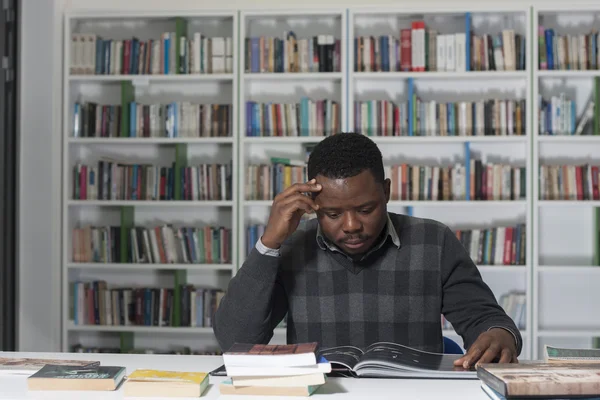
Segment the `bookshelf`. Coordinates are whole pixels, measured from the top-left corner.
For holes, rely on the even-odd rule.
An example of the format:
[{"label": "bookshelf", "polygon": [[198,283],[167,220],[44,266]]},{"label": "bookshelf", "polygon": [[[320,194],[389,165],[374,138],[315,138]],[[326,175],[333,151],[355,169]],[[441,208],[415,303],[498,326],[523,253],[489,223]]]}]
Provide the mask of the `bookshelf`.
[{"label": "bookshelf", "polygon": [[[525,237],[525,249],[508,266],[490,253],[477,262],[480,272],[500,302],[514,292],[513,304],[525,303],[524,312],[517,311],[525,346],[520,358],[537,358],[544,344],[584,346],[599,345],[600,327],[592,317],[599,299],[593,287],[600,285],[598,211],[600,199],[586,200],[541,198],[540,165],[566,163],[600,165],[597,153],[600,135],[540,134],[539,94],[546,100],[565,92],[576,126],[590,99],[598,98],[595,87],[600,69],[539,69],[538,27],[553,28],[558,35],[588,33],[599,24],[600,8],[539,8],[524,6],[502,8],[483,6],[449,9],[436,7],[296,9],[206,11],[172,10],[157,12],[69,12],[65,19],[65,61],[63,87],[62,310],[63,351],[77,345],[106,348],[176,350],[181,347],[210,352],[217,346],[210,326],[119,326],[75,323],[70,299],[72,282],[105,280],[109,287],[141,286],[174,288],[181,283],[225,289],[254,243],[249,228],[267,222],[273,193],[249,192],[258,173],[257,165],[270,166],[273,157],[304,161],[310,148],[331,132],[357,130],[369,135],[381,148],[388,176],[393,179],[406,166],[420,166],[426,178],[449,168],[463,179],[452,183],[452,195],[435,199],[431,188],[411,195],[396,193],[389,204],[390,211],[440,220],[458,233],[476,258],[477,248],[466,242],[502,226]],[[164,32],[192,35],[200,31],[208,37],[231,37],[231,68],[226,72],[200,73],[103,74],[71,72],[72,33],[94,33],[113,40],[161,38]],[[186,263],[179,259],[157,263],[111,260],[73,259],[74,229],[86,226],[153,227],[165,225],[198,227],[221,224],[231,231],[229,260]],[[179,185],[172,200],[147,200],[126,196],[111,200],[74,198],[73,171],[77,163],[96,166],[108,157],[124,162],[180,167],[231,163],[231,196],[205,200]],[[87,137],[74,134],[74,103],[87,101],[102,105],[191,103],[196,104],[230,104],[227,135],[132,136],[119,128],[116,135]],[[369,59],[365,38],[386,55],[402,52],[401,32],[424,20],[428,50],[423,64],[405,66],[384,55],[384,62]],[[505,31],[515,48],[502,48],[502,54],[514,54],[514,62],[502,71],[489,68],[499,55],[484,47]],[[486,183],[512,175],[513,185],[484,186],[479,171],[485,169]],[[475,122],[467,132],[462,115],[469,104]],[[600,112],[596,106],[586,132],[596,133]],[[297,69],[289,67],[297,62],[284,48],[292,42],[298,50]],[[285,342],[285,327],[276,328],[273,342]],[[492,117],[505,115],[515,115],[493,129]],[[454,39],[453,63],[445,57],[452,35]],[[461,339],[447,325],[443,333],[461,343]],[[455,116],[453,125],[436,118],[441,114]],[[388,112],[385,119],[378,117],[378,109]],[[415,52],[415,62],[424,61]],[[510,165],[506,171],[495,165]]]},{"label": "bookshelf", "polygon": [[[524,343],[522,358],[528,358],[531,344],[531,277],[529,237],[531,233],[530,186],[531,156],[528,106],[531,100],[531,89],[529,83],[530,66],[524,44],[512,70],[490,70],[490,59],[466,53],[467,41],[481,40],[486,35],[495,35],[509,29],[529,43],[530,8],[498,10],[476,9],[433,10],[426,8],[403,9],[350,9],[348,36],[356,42],[350,45],[348,77],[348,129],[368,134],[381,147],[386,167],[405,163],[427,167],[434,166],[443,167],[461,165],[456,171],[466,178],[468,188],[456,186],[456,197],[434,201],[430,189],[424,189],[424,196],[392,198],[387,207],[391,211],[439,220],[454,230],[483,231],[499,226],[524,225],[522,233],[528,240],[518,265],[486,265],[485,259],[477,260],[477,249],[471,252],[484,279],[490,286],[499,301],[507,294],[516,291],[525,305],[524,316],[517,317],[518,311],[506,309],[520,327]],[[513,197],[491,196],[484,200],[475,194],[478,188],[471,161],[479,160],[486,164],[507,164],[521,169],[519,176],[523,181],[525,193]],[[506,102],[499,107],[519,107],[522,115],[518,128],[502,127],[496,132],[483,127],[492,125],[483,118],[478,118],[467,135],[468,125],[460,125],[460,102],[477,103],[498,99]],[[426,45],[425,68],[418,63],[418,39],[412,38],[410,30],[417,21],[423,21],[427,32],[423,40]],[[400,127],[390,129],[389,117],[378,117],[376,113],[394,110],[390,104],[396,105]],[[455,112],[459,121],[456,126],[441,125],[439,115]],[[445,323],[443,333],[462,344],[462,339]],[[402,61],[402,51],[408,51],[411,57],[411,64],[398,63],[397,54]],[[454,46],[461,39],[464,46],[460,49],[448,50],[450,35]],[[444,51],[460,56],[461,61],[447,61]],[[404,50],[402,36],[406,30],[411,48]],[[373,46],[382,56],[368,56]]]},{"label": "bookshelf", "polygon": [[[66,14],[64,40],[65,52],[63,96],[63,216],[62,236],[63,303],[62,346],[64,351],[84,348],[129,351],[156,351],[211,352],[218,348],[212,329],[199,311],[200,297],[209,305],[219,294],[184,289],[184,285],[224,291],[237,266],[237,174],[233,173],[237,167],[238,13],[233,11],[205,12],[171,10],[167,12],[75,12]],[[186,306],[196,311],[186,320]],[[124,306],[131,301],[135,307]]]},{"label": "bookshelf", "polygon": [[[253,224],[266,224],[271,204],[270,197],[251,197],[249,191],[251,165],[269,165],[271,157],[283,157],[304,161],[306,149],[317,143],[334,129],[344,130],[346,114],[345,104],[346,92],[346,9],[300,10],[282,10],[273,11],[256,10],[240,12],[240,44],[245,50],[240,53],[240,84],[239,99],[240,121],[240,143],[239,162],[241,166],[239,178],[239,221],[238,242],[239,266],[244,262],[248,249],[247,231]],[[266,48],[280,49],[272,58],[279,59],[279,63],[260,63],[257,57]],[[281,324],[275,331],[272,343],[285,343],[285,324]],[[336,121],[329,126],[318,120],[317,115],[318,110],[323,110]],[[282,49],[296,42],[298,59],[289,55],[294,53]],[[274,113],[279,113],[287,124],[273,125]],[[291,67],[297,62],[298,68]],[[312,60],[307,56],[312,53]],[[261,123],[263,119],[270,122]]]},{"label": "bookshelf", "polygon": [[[544,7],[535,10],[532,30],[538,38],[533,49],[534,58],[533,83],[537,111],[542,115],[533,120],[534,195],[532,199],[534,216],[534,255],[533,260],[534,332],[533,357],[541,356],[544,344],[590,347],[599,345],[600,326],[592,316],[596,314],[594,306],[599,300],[596,288],[600,282],[598,230],[598,208],[600,204],[598,196],[583,196],[583,187],[577,189],[576,165],[600,165],[597,151],[600,140],[598,125],[599,120],[597,88],[599,73],[597,56],[580,57],[591,53],[585,47],[576,54],[572,51],[574,44],[587,36],[592,44],[597,41],[597,35],[591,35],[593,28],[597,31],[600,26],[600,8]],[[587,125],[581,124],[588,108],[590,113]],[[555,117],[547,116],[547,110],[556,110]]]}]

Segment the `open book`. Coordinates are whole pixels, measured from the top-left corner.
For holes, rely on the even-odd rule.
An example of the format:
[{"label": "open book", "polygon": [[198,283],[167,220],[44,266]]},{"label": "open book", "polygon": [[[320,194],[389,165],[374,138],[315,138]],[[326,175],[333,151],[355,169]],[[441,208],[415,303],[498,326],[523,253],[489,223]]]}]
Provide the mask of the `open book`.
[{"label": "open book", "polygon": [[477,379],[476,370],[472,369],[467,370],[461,367],[454,367],[453,362],[462,356],[460,355],[432,353],[418,350],[394,343],[381,342],[372,344],[363,350],[352,346],[342,346],[320,350],[319,355],[331,363],[332,371],[342,375],[361,377],[399,378],[438,378],[461,379]]}]

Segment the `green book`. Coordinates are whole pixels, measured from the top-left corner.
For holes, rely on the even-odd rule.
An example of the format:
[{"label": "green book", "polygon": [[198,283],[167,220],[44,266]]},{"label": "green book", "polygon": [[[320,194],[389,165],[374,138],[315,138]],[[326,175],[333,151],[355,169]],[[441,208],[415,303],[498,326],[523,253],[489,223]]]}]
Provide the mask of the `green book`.
[{"label": "green book", "polygon": [[97,391],[111,391],[116,389],[125,377],[126,368],[118,366],[106,366],[84,367],[57,365],[47,364],[37,372],[29,377],[27,381],[29,390],[74,390]]}]

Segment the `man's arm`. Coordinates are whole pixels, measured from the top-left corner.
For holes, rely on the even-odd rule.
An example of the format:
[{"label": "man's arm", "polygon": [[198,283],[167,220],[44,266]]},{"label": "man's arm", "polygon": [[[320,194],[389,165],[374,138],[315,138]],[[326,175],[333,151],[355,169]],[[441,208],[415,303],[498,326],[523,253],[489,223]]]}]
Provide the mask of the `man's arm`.
[{"label": "man's arm", "polygon": [[252,249],[242,267],[235,276],[230,280],[226,294],[222,299],[214,318],[213,330],[222,351],[227,351],[235,342],[267,344],[271,339],[274,329],[285,316],[288,306],[283,287],[278,278],[280,259],[275,250],[266,249],[259,240],[256,247]]},{"label": "man's arm", "polygon": [[[500,328],[511,334],[511,344],[515,345],[514,359],[519,355],[522,349],[522,337],[514,322],[498,304],[492,291],[483,280],[479,271],[464,247],[451,230],[446,228],[444,234],[442,257],[442,312],[457,332],[464,339],[465,349],[469,349],[479,339],[481,335],[496,328]],[[498,348],[498,358],[503,350],[493,339],[488,347]],[[486,352],[487,348],[481,351]],[[498,333],[494,329],[494,334]]]}]

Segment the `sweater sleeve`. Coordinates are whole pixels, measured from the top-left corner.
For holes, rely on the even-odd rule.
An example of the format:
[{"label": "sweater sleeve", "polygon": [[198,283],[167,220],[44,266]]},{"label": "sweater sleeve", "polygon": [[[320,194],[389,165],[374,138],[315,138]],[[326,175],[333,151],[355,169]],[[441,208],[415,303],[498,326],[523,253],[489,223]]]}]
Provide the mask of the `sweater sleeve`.
[{"label": "sweater sleeve", "polygon": [[279,266],[281,258],[262,254],[254,247],[236,275],[230,280],[227,291],[222,299],[214,317],[213,330],[222,351],[229,349],[235,342],[267,344],[272,338],[274,329],[284,317],[287,312],[288,305],[283,286],[279,277]]},{"label": "sweater sleeve", "polygon": [[489,287],[483,280],[477,267],[462,244],[447,226],[444,231],[443,248],[441,256],[442,270],[442,313],[452,325],[455,330],[464,340],[465,349],[469,348],[482,333],[492,328],[503,328],[511,332],[516,341],[517,354],[521,354],[522,346],[522,337],[514,322],[499,305],[493,293]]}]

